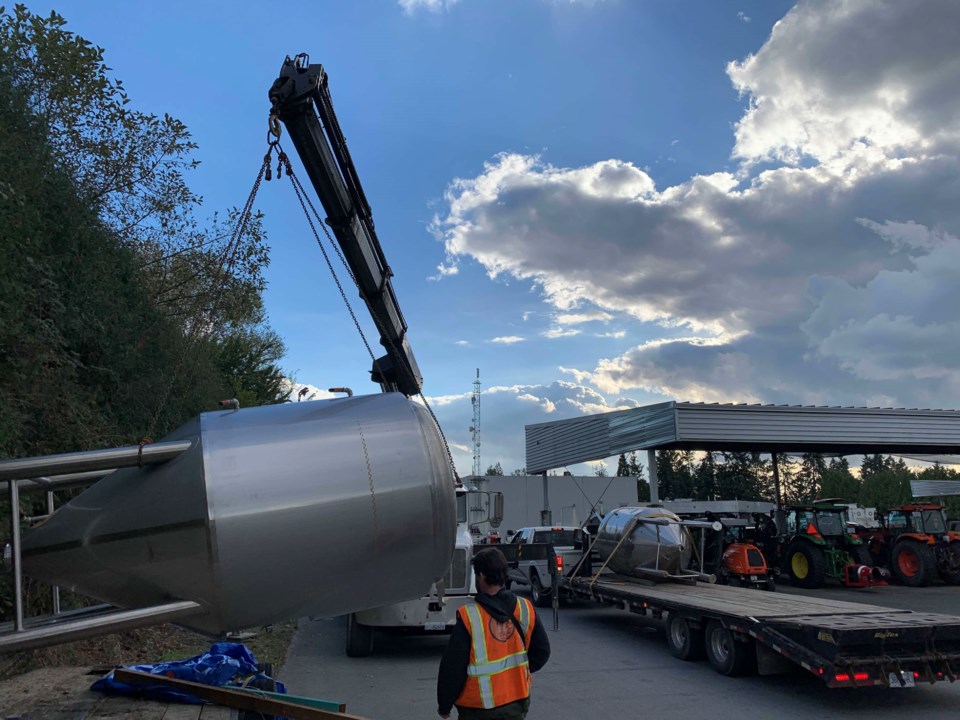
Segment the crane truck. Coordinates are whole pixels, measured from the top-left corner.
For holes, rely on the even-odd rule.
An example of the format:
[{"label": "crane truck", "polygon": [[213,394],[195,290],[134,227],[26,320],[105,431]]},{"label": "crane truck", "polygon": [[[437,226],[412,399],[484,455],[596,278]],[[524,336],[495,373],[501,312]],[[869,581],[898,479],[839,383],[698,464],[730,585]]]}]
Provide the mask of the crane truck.
[{"label": "crane truck", "polygon": [[[322,65],[310,64],[305,54],[286,60],[269,94],[272,115],[286,127],[327,215],[326,224],[331,227],[360,293],[379,329],[387,354],[375,360],[370,376],[386,388],[409,396],[419,394],[423,381],[406,337],[406,326],[390,283],[391,273],[375,231],[372,214],[333,107],[327,75]],[[414,628],[429,632],[452,630],[458,609],[475,593],[474,578],[470,570],[474,541],[467,518],[467,497],[478,492],[459,486],[456,491],[457,532],[453,560],[443,577],[419,598],[349,613],[346,634],[346,654],[354,658],[372,653],[375,628]],[[480,493],[487,497],[488,517],[484,519],[497,528],[502,518],[502,493]]]}]

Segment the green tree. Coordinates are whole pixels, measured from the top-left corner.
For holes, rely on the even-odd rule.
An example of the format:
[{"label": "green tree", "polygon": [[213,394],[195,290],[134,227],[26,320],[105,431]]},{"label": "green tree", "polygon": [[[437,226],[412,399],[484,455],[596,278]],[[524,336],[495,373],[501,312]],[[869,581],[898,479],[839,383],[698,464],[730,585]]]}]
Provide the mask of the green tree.
[{"label": "green tree", "polygon": [[494,465],[489,465],[484,474],[486,476],[503,476],[504,474],[501,464],[498,460]]},{"label": "green tree", "polygon": [[712,500],[716,499],[717,489],[717,471],[715,453],[707,451],[698,464],[694,473],[695,499],[702,500]]},{"label": "green tree", "polygon": [[851,502],[858,502],[860,495],[860,481],[850,471],[849,464],[845,457],[832,458],[829,465],[823,473],[821,487],[821,497],[838,497]]},{"label": "green tree", "polygon": [[805,453],[802,457],[801,463],[794,480],[794,492],[799,502],[812,502],[820,496],[824,474],[827,468],[822,454],[814,453]]},{"label": "green tree", "polygon": [[717,465],[716,482],[718,499],[729,500],[737,499],[742,500],[754,500],[759,499],[759,492],[755,458],[750,453],[742,452],[722,453],[723,462]]}]

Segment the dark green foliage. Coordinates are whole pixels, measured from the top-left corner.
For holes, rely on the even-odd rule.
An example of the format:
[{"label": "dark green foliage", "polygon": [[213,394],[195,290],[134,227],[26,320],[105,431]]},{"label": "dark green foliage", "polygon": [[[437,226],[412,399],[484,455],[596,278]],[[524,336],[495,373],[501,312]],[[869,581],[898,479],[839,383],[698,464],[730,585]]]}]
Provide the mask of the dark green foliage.
[{"label": "dark green foliage", "polygon": [[[236,396],[244,406],[280,402],[285,394],[279,362],[285,348],[266,323],[261,296],[268,250],[258,214],[243,235],[230,242],[236,211],[202,229],[193,214],[200,202],[186,186],[184,173],[195,165],[189,133],[180,121],[133,111],[120,82],[111,78],[99,48],[65,30],[61,16],[37,17],[19,5],[10,13],[0,8],[0,438],[0,458],[31,456],[136,443],[146,437],[159,438],[197,413],[215,408],[218,400]],[[21,502],[22,515],[37,515],[43,498],[26,493]],[[0,588],[0,618],[6,617],[10,588]],[[35,596],[31,611],[43,610],[46,596]],[[5,542],[9,524],[2,522],[0,542]],[[11,510],[0,503],[0,515],[7,519]]]},{"label": "dark green foliage", "polygon": [[855,502],[859,499],[861,487],[860,480],[851,474],[847,458],[833,458],[822,476],[821,487],[821,496],[827,498],[840,498],[850,502]]}]

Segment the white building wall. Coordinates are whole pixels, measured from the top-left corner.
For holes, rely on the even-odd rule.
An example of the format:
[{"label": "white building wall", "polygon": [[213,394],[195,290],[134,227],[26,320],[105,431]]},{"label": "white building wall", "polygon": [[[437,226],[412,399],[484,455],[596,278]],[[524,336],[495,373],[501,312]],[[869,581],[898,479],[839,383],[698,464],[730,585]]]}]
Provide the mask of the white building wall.
[{"label": "white building wall", "polygon": [[[547,476],[548,496],[553,525],[578,525],[588,518],[592,505],[597,505],[601,514],[622,506],[638,505],[637,482],[636,478],[584,476]],[[465,484],[486,491],[501,491],[504,498],[504,519],[498,531],[503,539],[507,531],[541,524],[541,512],[544,506],[543,489],[543,476],[531,476],[486,476],[482,478],[473,476],[464,479]],[[473,517],[486,517],[486,509],[480,509],[472,513]],[[485,533],[490,530],[489,523],[479,523],[480,530]]]}]

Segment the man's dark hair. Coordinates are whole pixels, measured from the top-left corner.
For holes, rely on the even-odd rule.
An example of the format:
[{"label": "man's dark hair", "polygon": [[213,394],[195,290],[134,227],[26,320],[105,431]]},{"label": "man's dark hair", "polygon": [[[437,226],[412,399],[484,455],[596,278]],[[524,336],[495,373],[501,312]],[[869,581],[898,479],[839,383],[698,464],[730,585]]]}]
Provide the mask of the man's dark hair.
[{"label": "man's dark hair", "polygon": [[500,550],[496,548],[487,548],[478,552],[473,558],[472,563],[475,572],[483,574],[487,582],[493,585],[504,585],[507,579],[508,565],[506,558]]}]

